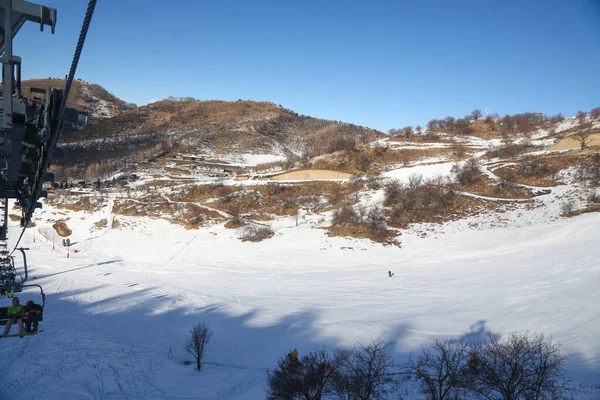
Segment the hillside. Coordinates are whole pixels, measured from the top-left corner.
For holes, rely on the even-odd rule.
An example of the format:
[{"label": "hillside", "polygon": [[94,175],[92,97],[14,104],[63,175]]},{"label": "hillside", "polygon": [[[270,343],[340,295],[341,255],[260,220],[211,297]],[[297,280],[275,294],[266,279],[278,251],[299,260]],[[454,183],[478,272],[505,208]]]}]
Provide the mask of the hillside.
[{"label": "hillside", "polygon": [[[472,134],[428,130],[419,134],[375,135],[375,141],[350,140],[341,134],[320,151],[299,157],[278,153],[251,154],[248,145],[226,154],[197,142],[201,132],[178,124],[180,115],[209,131],[225,124],[224,135],[234,142],[253,135],[262,140],[314,133],[314,127],[338,128],[344,124],[310,119],[268,103],[164,102],[141,108],[99,123],[114,127],[114,134],[94,128],[74,134],[64,151],[86,145],[90,153],[107,150],[106,143],[131,145],[132,139],[120,137],[126,130],[144,146],[149,137],[161,138],[160,129],[171,129],[173,150],[141,153],[120,174],[93,159],[82,159],[81,171],[89,182],[53,188],[20,244],[28,246],[31,283],[41,284],[48,295],[42,333],[3,347],[0,399],[145,398],[264,399],[267,374],[290,349],[297,348],[302,356],[321,347],[349,349],[359,342],[386,341],[394,364],[389,373],[399,375],[404,365],[438,337],[479,341],[489,332],[504,339],[512,332],[544,333],[562,346],[574,399],[593,400],[599,395],[598,255],[592,250],[600,237],[600,148],[595,140],[600,119],[593,115],[541,122],[526,134],[495,122],[497,129],[479,133],[480,122],[471,122]],[[192,357],[183,349],[191,328],[202,321],[214,330],[201,373],[193,370]],[[394,398],[423,400],[418,382],[400,374],[389,389]],[[43,373],[33,394],[21,388]],[[76,168],[55,166],[59,175],[69,176]],[[39,299],[32,287],[20,297]],[[20,232],[16,225],[8,236],[14,241]],[[72,246],[62,247],[61,240],[69,238]]]},{"label": "hillside", "polygon": [[179,153],[201,156],[228,162],[245,154],[271,155],[279,159],[321,154],[336,144],[337,140],[352,140],[358,143],[367,143],[384,136],[381,132],[355,125],[303,116],[277,105],[265,102],[241,101],[232,102],[187,100],[181,101],[164,100],[128,111],[110,119],[106,119],[79,132],[62,138],[60,145],[65,153],[65,157],[55,159],[55,166],[71,169],[69,175],[83,178],[87,167],[91,164],[113,165],[112,169],[106,170],[105,174],[127,171],[131,164],[153,159],[160,155],[172,158]]},{"label": "hillside", "polygon": [[[73,81],[67,105],[67,107],[74,108],[80,111],[85,111],[89,112],[89,122],[93,124],[102,119],[107,118],[111,118],[129,110],[134,109],[135,105],[126,102],[110,93],[100,85],[96,84],[91,84],[81,80],[77,79]],[[23,96],[30,97],[32,87],[43,89],[50,87],[57,89],[64,89],[65,83],[65,79],[54,78],[34,79],[22,81]]]}]

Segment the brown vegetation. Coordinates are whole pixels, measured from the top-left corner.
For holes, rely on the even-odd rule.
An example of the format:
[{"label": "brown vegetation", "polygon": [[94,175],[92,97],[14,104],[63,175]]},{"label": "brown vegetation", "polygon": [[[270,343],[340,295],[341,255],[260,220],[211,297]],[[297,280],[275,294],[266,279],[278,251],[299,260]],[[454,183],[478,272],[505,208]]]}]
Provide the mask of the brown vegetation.
[{"label": "brown vegetation", "polygon": [[53,227],[56,231],[59,236],[64,237],[70,236],[72,233],[71,229],[69,229],[67,225],[65,220],[59,220],[53,224]]},{"label": "brown vegetation", "polygon": [[94,224],[94,226],[98,229],[102,229],[106,227],[107,227],[108,223],[107,219],[105,217]]},{"label": "brown vegetation", "polygon": [[385,148],[377,148],[361,147],[355,150],[337,152],[320,158],[315,162],[306,167],[313,169],[320,169],[342,171],[353,174],[377,173],[387,170],[391,167],[395,167],[428,158],[440,156],[447,156],[454,160],[453,149],[445,148],[409,149],[404,149],[396,150]]}]

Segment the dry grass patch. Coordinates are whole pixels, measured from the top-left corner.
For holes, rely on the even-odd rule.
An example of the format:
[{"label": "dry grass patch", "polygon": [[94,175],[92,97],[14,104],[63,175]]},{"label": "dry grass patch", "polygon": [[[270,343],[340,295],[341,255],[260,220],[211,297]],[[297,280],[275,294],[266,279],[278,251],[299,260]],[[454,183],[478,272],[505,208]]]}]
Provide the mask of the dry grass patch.
[{"label": "dry grass patch", "polygon": [[515,161],[516,165],[505,166],[494,170],[493,173],[503,178],[512,179],[518,183],[534,186],[555,186],[563,183],[558,178],[558,174],[562,171],[580,164],[584,162],[589,158],[580,154],[560,154],[558,155],[540,156],[529,158],[534,160],[538,163],[542,163],[545,167],[545,171],[539,175],[523,173],[527,170],[522,166],[529,161],[523,159]]},{"label": "dry grass patch", "polygon": [[453,158],[453,150],[448,148],[406,149],[399,149],[377,148],[362,147],[355,150],[348,150],[340,151],[322,157],[306,167],[312,169],[326,169],[346,172],[352,174],[376,173],[387,170],[400,164],[404,165],[427,158],[442,156]]},{"label": "dry grass patch", "polygon": [[119,229],[121,227],[121,223],[117,218],[113,218],[112,224],[111,225],[111,229]]},{"label": "dry grass patch", "polygon": [[125,199],[119,199],[114,202],[113,211],[116,214],[130,216],[140,216],[164,219],[183,226],[187,229],[194,229],[207,224],[214,222],[218,223],[224,220],[222,216],[216,212],[199,206],[195,204],[177,203],[169,203],[163,200],[162,202],[142,203]]},{"label": "dry grass patch", "polygon": [[10,214],[9,217],[12,221],[19,221],[21,220],[21,216],[16,215],[14,214]]},{"label": "dry grass patch", "polygon": [[246,225],[246,224],[243,220],[235,219],[233,220],[228,220],[224,225],[225,228],[230,229],[237,229],[242,227]]},{"label": "dry grass patch", "polygon": [[220,198],[229,195],[237,189],[235,187],[223,185],[215,184],[202,185],[196,184],[191,184],[182,187],[179,191],[170,194],[169,198],[173,201],[201,202],[213,198]]},{"label": "dry grass patch", "polygon": [[107,227],[108,223],[107,219],[105,218],[102,219],[94,224],[94,227],[95,225],[96,229],[100,229],[99,230],[104,228]]},{"label": "dry grass patch", "polygon": [[534,197],[531,189],[516,185],[508,178],[499,184],[494,180],[483,173],[477,173],[468,184],[458,185],[456,186],[457,190],[486,197],[490,197],[510,199],[525,199]]},{"label": "dry grass patch", "polygon": [[98,211],[107,205],[107,199],[99,195],[84,195],[76,193],[66,192],[58,192],[48,198],[48,203],[57,208],[72,211],[82,211],[93,212]]},{"label": "dry grass patch", "polygon": [[369,239],[375,242],[387,245],[392,245],[399,246],[400,242],[396,239],[397,233],[395,230],[376,231],[367,223],[358,223],[360,224],[348,225],[340,225],[327,228],[327,232],[328,236],[349,237],[360,239]]},{"label": "dry grass patch", "polygon": [[214,203],[215,207],[220,209],[235,217],[242,215],[255,214],[286,216],[296,216],[300,206],[313,212],[329,210],[347,201],[352,201],[352,195],[363,188],[362,185],[355,185],[351,183],[321,182],[311,182],[299,184],[282,184],[274,183],[267,185],[248,186],[244,190],[230,194]]},{"label": "dry grass patch", "polygon": [[59,236],[64,237],[70,236],[72,234],[72,230],[68,228],[68,227],[65,220],[58,220],[60,221],[56,221],[53,225],[53,227]]},{"label": "dry grass patch", "polygon": [[136,191],[140,190],[142,191],[155,189],[160,188],[166,188],[179,186],[184,185],[188,185],[194,182],[189,180],[185,181],[168,179],[164,178],[160,178],[158,179],[154,179],[150,181],[146,182],[131,189],[132,191]]}]

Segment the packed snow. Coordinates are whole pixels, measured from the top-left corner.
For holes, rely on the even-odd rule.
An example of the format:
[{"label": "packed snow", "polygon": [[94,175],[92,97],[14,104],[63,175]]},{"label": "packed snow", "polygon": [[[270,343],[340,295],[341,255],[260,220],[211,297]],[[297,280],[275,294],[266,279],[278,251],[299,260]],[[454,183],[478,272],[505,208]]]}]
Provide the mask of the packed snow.
[{"label": "packed snow", "polygon": [[[308,214],[297,228],[292,222],[276,225],[276,237],[260,243],[239,242],[234,231],[219,226],[190,231],[161,220],[117,216],[125,229],[92,230],[92,224],[111,213],[109,209],[93,214],[45,208],[37,214],[37,227],[28,229],[20,245],[29,247],[30,283],[41,284],[48,296],[41,333],[33,337],[3,339],[0,361],[0,399],[264,399],[267,368],[274,368],[278,358],[296,346],[302,356],[318,347],[351,346],[357,342],[384,339],[393,343],[394,358],[401,364],[437,336],[478,337],[487,329],[502,335],[515,331],[535,331],[554,336],[570,357],[568,372],[587,389],[600,382],[600,291],[599,213],[551,222],[491,230],[456,229],[452,234],[437,233],[424,236],[408,230],[401,238],[403,247],[386,247],[366,241],[327,237],[319,227],[323,218]],[[203,320],[214,330],[201,373],[184,363],[193,359],[182,349],[192,327]],[[69,218],[72,245],[66,249],[52,233],[51,222],[59,216]],[[20,298],[41,300],[35,291],[27,290]],[[13,244],[20,230],[15,225],[10,231]],[[421,399],[411,386],[403,391]],[[388,269],[396,273],[392,279],[387,276]]]}]

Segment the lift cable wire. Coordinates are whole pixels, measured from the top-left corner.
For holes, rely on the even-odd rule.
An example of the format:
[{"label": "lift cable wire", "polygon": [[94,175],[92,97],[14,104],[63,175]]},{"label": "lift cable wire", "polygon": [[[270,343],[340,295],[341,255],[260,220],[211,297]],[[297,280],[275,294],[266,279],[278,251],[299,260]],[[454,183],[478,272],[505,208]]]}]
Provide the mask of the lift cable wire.
[{"label": "lift cable wire", "polygon": [[[66,81],[64,90],[59,111],[58,123],[56,128],[60,132],[66,107],[68,97],[75,74],[91,21],[96,4],[96,0],[90,0],[87,9],[84,19],[69,73],[68,77]],[[29,221],[26,222],[13,249],[10,254],[11,255],[15,252],[27,228]],[[49,145],[51,152],[55,147],[59,135],[55,135]],[[45,174],[49,166],[51,159],[50,155],[46,160],[44,167],[44,174]],[[39,186],[36,196],[37,199],[40,194],[42,185]]]}]

